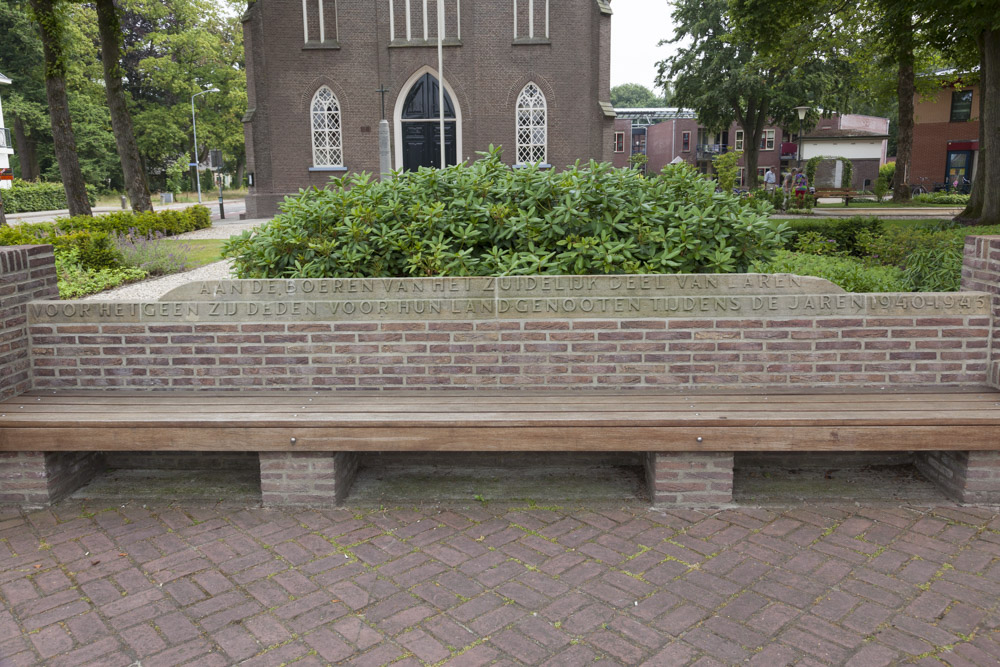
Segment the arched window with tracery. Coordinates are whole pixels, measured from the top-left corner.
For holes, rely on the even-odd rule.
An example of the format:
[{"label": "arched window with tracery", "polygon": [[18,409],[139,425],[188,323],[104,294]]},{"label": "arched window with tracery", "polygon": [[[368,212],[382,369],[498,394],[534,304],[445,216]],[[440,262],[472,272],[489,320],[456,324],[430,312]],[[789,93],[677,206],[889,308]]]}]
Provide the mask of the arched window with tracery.
[{"label": "arched window with tracery", "polygon": [[517,139],[517,163],[521,164],[534,163],[545,163],[547,156],[547,110],[545,97],[539,87],[531,81],[522,90],[517,101],[516,121]]},{"label": "arched window with tracery", "polygon": [[337,98],[328,87],[324,86],[317,91],[312,100],[311,109],[311,118],[313,166],[322,167],[343,166],[343,156],[341,126],[341,113]]}]

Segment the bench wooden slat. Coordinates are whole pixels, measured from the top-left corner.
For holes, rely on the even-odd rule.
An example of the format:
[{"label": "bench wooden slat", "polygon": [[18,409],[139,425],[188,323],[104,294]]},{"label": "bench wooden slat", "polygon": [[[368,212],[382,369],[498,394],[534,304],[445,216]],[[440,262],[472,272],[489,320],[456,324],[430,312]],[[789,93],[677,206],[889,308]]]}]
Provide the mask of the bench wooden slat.
[{"label": "bench wooden slat", "polygon": [[598,412],[574,411],[561,412],[548,410],[539,412],[488,410],[469,412],[408,412],[374,413],[365,411],[349,412],[261,412],[256,414],[211,412],[200,414],[105,412],[77,413],[53,412],[9,414],[0,420],[0,428],[43,426],[62,428],[77,428],[99,424],[109,428],[135,428],[163,426],[182,427],[247,427],[268,428],[296,426],[309,427],[410,428],[459,426],[480,428],[499,427],[567,425],[593,427],[624,425],[676,426],[718,423],[723,426],[806,425],[824,426],[855,425],[889,426],[915,424],[1000,426],[1000,408],[975,410],[874,410],[746,411],[738,410],[697,412],[693,410],[669,412],[652,409],[641,411],[610,410]]},{"label": "bench wooden slat", "polygon": [[1000,393],[990,391],[791,393],[738,393],[686,394],[665,389],[636,392],[561,391],[527,393],[433,392],[215,393],[208,395],[195,391],[164,393],[37,392],[0,402],[0,451],[152,450],[319,451],[427,450],[432,451],[716,451],[1000,449]]},{"label": "bench wooden slat", "polygon": [[834,451],[992,450],[997,448],[996,431],[978,426],[915,426],[893,429],[859,426],[846,427],[772,426],[726,427],[695,425],[680,427],[578,427],[561,425],[557,427],[449,428],[306,428],[302,427],[264,428],[225,428],[177,427],[110,429],[104,427],[60,428],[13,428],[0,430],[0,449],[7,451],[79,451],[86,442],[89,449],[101,451],[542,451]]},{"label": "bench wooden slat", "polygon": [[[266,412],[275,414],[320,415],[331,417],[351,413],[398,415],[417,414],[479,414],[485,411],[527,413],[555,412],[614,413],[630,412],[709,413],[753,412],[758,413],[815,412],[824,409],[824,405],[812,402],[780,403],[760,403],[740,402],[722,403],[689,401],[668,403],[631,402],[622,398],[621,402],[574,401],[566,404],[533,402],[496,404],[465,403],[455,404],[446,401],[391,404],[384,402],[361,404],[332,405],[311,403],[294,403],[287,406],[268,405],[264,406],[249,402],[220,404],[215,402],[196,404],[134,404],[104,413],[109,408],[77,404],[57,405],[45,403],[3,406],[4,416],[0,418],[0,425],[24,415],[41,415],[43,419],[61,419],[71,414],[130,414],[161,415],[165,418],[208,414],[254,416]],[[929,411],[969,412],[1000,406],[998,402],[943,402],[928,400],[917,402],[884,402],[872,400],[863,402],[827,404],[836,412]]]}]

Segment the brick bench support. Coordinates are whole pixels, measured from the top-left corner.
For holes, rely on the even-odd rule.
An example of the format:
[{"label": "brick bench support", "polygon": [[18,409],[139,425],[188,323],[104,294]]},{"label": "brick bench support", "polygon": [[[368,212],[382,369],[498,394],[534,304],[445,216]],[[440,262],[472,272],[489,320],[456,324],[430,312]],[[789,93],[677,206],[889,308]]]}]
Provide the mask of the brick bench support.
[{"label": "brick bench support", "polygon": [[96,452],[0,452],[0,502],[13,502],[29,507],[42,507],[58,501],[89,482],[103,467],[102,456]]},{"label": "brick bench support", "polygon": [[653,505],[718,505],[732,502],[734,457],[733,452],[647,452],[644,458],[647,486]]},{"label": "brick bench support", "polygon": [[261,452],[259,456],[262,502],[264,506],[315,505],[331,505],[342,502],[348,493],[356,475],[360,456],[355,452]]},{"label": "brick bench support", "polygon": [[958,501],[966,503],[1000,504],[1000,451],[933,451],[916,453],[915,464],[919,471],[949,496]]}]

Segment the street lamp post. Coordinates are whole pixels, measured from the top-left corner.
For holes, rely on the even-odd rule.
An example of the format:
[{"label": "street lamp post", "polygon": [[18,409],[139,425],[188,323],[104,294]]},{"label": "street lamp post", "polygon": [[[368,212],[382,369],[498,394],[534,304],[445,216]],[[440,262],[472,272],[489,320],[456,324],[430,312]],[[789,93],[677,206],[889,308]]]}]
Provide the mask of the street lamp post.
[{"label": "street lamp post", "polygon": [[196,170],[196,178],[198,198],[198,203],[202,204],[202,196],[200,182],[200,175],[197,138],[196,123],[195,108],[194,101],[197,96],[214,92],[219,92],[218,88],[213,87],[195,94],[191,96],[191,106],[194,144],[194,160],[190,166],[194,166]]},{"label": "street lamp post", "polygon": [[799,121],[798,146],[798,155],[797,157],[798,167],[802,167],[802,126],[806,115],[811,108],[808,106],[798,106],[794,108],[797,113]]}]

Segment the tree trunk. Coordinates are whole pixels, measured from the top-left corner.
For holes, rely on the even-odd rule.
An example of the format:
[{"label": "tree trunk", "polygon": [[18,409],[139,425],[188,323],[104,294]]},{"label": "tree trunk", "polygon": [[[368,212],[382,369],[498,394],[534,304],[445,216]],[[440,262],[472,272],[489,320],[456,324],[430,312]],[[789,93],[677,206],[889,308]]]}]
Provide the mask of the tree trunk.
[{"label": "tree trunk", "polygon": [[35,140],[28,135],[21,119],[16,114],[13,118],[16,152],[20,166],[21,178],[28,181],[37,181],[40,177]]},{"label": "tree trunk", "polygon": [[127,107],[125,91],[122,82],[120,63],[120,24],[113,0],[96,0],[96,5],[101,46],[101,56],[104,74],[106,96],[111,116],[112,126],[123,171],[125,186],[134,212],[152,211],[152,206],[148,186],[135,138],[132,121]]},{"label": "tree trunk", "polygon": [[[985,106],[985,88],[981,86],[979,98],[979,146],[980,150],[978,165],[973,177],[973,182],[969,201],[965,209],[954,218],[955,221],[970,225],[976,224],[982,213],[985,186],[984,169],[985,160],[982,151],[986,141],[986,126],[984,122]],[[987,66],[985,54],[986,54],[984,42],[985,32],[978,36],[977,41],[980,57],[980,69],[985,79],[985,70]]]},{"label": "tree trunk", "polygon": [[236,176],[235,184],[234,184],[237,189],[242,188],[245,174],[245,164],[244,159],[241,157],[237,159]]},{"label": "tree trunk", "polygon": [[45,67],[46,91],[55,152],[71,216],[92,214],[85,183],[78,161],[66,90],[64,53],[61,44],[62,32],[54,5],[57,0],[31,0],[31,7],[39,24],[43,48]]},{"label": "tree trunk", "polygon": [[5,215],[2,190],[4,189],[0,188],[0,227],[6,227],[7,223]]},{"label": "tree trunk", "polygon": [[913,24],[910,10],[905,6],[896,10],[897,14],[895,21],[897,76],[898,116],[897,154],[893,202],[906,202],[911,200],[910,178],[914,123],[914,98],[915,92],[913,38]]},{"label": "tree trunk", "polygon": [[978,183],[982,183],[981,200],[982,207],[978,217],[980,225],[993,225],[1000,224],[1000,189],[996,186],[1000,178],[1000,29],[984,30],[980,37],[981,68],[980,89],[981,102],[980,123],[980,147],[977,173],[975,177]]}]

